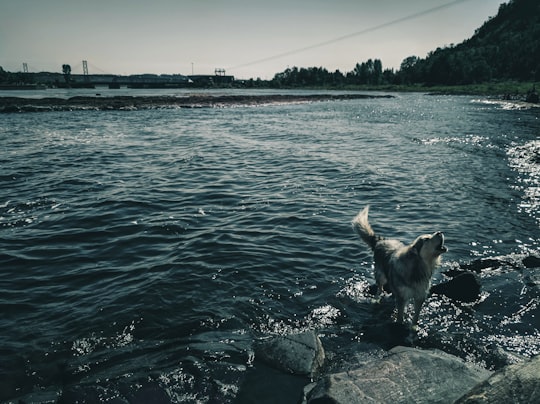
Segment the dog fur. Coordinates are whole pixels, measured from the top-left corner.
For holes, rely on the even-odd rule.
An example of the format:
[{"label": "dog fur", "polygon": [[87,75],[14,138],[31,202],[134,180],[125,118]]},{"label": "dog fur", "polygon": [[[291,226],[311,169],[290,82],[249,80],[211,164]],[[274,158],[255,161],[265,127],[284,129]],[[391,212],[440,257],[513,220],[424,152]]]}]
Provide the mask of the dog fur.
[{"label": "dog fur", "polygon": [[366,206],[352,221],[353,229],[366,244],[373,250],[375,278],[378,289],[378,294],[382,293],[386,284],[395,298],[397,310],[397,321],[402,324],[406,305],[412,299],[414,303],[413,325],[417,324],[421,308],[429,292],[432,276],[436,267],[440,264],[441,255],[447,251],[444,241],[444,233],[436,232],[430,235],[420,235],[413,243],[406,245],[397,240],[383,238],[375,234],[368,221],[369,206]]}]

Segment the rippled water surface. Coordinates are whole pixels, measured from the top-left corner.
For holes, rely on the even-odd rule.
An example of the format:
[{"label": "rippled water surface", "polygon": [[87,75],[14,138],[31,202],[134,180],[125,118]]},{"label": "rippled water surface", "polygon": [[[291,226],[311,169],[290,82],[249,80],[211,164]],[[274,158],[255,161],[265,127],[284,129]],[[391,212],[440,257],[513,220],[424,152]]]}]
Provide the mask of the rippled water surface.
[{"label": "rippled water surface", "polygon": [[370,251],[355,238],[349,222],[364,205],[371,204],[370,220],[377,233],[410,242],[420,233],[444,230],[449,250],[433,283],[445,281],[445,272],[487,257],[506,264],[481,271],[482,297],[473,304],[461,304],[433,294],[423,310],[414,346],[440,348],[489,368],[540,353],[538,269],[523,267],[521,258],[540,253],[540,108],[516,109],[470,97],[443,97],[414,94],[381,99],[206,109],[6,114],[0,117],[0,309],[0,401],[108,400],[116,398],[135,402],[189,402],[256,402],[269,391],[283,402],[296,402],[304,379],[281,374],[258,361],[253,348],[257,338],[309,329],[317,330],[328,355],[326,371],[351,367],[362,358],[378,356],[394,339],[385,333],[394,309],[391,299],[375,305],[366,289],[373,282]]}]

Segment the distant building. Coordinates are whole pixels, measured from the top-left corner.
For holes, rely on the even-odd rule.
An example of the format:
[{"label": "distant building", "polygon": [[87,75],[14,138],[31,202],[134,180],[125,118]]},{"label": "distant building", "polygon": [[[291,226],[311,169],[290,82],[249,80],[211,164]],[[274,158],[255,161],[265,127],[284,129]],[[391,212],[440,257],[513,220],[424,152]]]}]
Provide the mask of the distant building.
[{"label": "distant building", "polygon": [[30,84],[31,83],[51,87],[80,87],[109,86],[112,88],[126,87],[135,88],[173,88],[196,87],[232,86],[235,81],[234,76],[226,75],[224,69],[216,69],[216,75],[194,75],[186,76],[179,74],[140,74],[127,76],[110,74],[71,74],[69,84],[66,83],[63,73],[52,72],[22,73]]},{"label": "distant building", "polygon": [[220,75],[217,74],[213,75],[191,75],[187,77],[192,81],[194,86],[215,86],[232,85],[234,82],[234,76],[228,75]]}]

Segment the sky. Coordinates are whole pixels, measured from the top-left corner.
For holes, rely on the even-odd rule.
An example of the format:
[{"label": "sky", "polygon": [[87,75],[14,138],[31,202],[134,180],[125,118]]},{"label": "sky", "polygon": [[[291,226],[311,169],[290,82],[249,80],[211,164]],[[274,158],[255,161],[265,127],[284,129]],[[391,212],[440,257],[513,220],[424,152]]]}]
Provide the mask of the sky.
[{"label": "sky", "polygon": [[88,61],[89,74],[213,74],[218,67],[238,79],[268,79],[290,67],[323,67],[330,71],[340,70],[343,74],[352,71],[356,64],[372,59],[381,59],[384,68],[398,69],[403,59],[409,56],[423,57],[437,48],[459,43],[468,38],[490,17],[496,15],[500,4],[509,0],[0,0],[0,66],[7,71],[22,71],[25,62],[30,72],[48,71],[61,72],[62,64],[71,64],[73,74],[82,74],[82,60]]}]

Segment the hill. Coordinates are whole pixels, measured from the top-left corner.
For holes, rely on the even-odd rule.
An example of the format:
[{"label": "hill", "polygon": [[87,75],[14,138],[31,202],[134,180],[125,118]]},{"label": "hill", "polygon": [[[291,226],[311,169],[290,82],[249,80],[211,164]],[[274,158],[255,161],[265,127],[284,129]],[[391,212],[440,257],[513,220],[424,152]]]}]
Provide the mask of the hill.
[{"label": "hill", "polygon": [[458,45],[438,49],[430,53],[424,60],[413,56],[404,60],[397,75],[401,77],[403,83],[423,83],[429,85],[449,85],[479,83],[494,80],[538,81],[540,77],[540,0],[512,0],[505,4],[501,4],[497,15],[491,18],[480,27],[471,38]]}]

